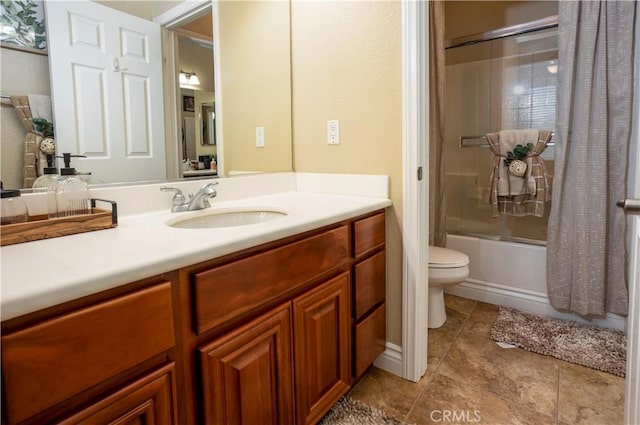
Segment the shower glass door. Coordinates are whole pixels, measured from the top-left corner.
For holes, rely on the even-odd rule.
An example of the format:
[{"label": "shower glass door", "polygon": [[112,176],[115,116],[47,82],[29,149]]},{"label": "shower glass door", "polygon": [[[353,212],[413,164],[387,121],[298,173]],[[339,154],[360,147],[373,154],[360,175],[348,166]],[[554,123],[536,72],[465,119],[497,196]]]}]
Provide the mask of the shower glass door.
[{"label": "shower glass door", "polygon": [[[557,47],[557,28],[550,28],[473,44],[447,48],[446,53],[446,128],[445,132],[447,201],[447,232],[538,244],[545,244],[550,203],[546,205],[544,217],[520,217],[506,216],[492,217],[489,203],[490,181],[493,157],[483,136],[487,133],[510,129],[554,129],[558,62]],[[550,177],[553,173],[553,146],[549,146],[542,155]]]}]

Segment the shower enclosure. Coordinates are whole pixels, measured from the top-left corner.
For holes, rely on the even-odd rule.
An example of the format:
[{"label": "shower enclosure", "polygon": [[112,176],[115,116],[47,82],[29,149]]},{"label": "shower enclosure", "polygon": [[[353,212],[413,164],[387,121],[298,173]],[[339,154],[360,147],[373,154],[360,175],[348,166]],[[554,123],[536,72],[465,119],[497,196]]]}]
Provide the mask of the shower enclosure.
[{"label": "shower enclosure", "polygon": [[[449,40],[446,52],[446,128],[445,133],[447,202],[447,233],[452,234],[545,245],[550,204],[546,205],[544,217],[518,217],[506,216],[492,217],[489,202],[490,181],[493,154],[489,151],[485,133],[503,130],[535,128],[553,130],[555,125],[556,88],[558,63],[557,46],[557,16],[529,23],[482,34]],[[553,174],[553,140],[542,154],[549,176]]]}]

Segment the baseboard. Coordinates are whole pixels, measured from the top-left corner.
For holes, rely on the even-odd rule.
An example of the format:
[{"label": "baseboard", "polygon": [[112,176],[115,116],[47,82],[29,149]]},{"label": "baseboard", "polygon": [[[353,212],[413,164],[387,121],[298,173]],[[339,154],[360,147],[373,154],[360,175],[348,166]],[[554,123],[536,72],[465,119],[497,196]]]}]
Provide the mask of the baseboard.
[{"label": "baseboard", "polygon": [[550,304],[547,294],[542,292],[523,289],[475,279],[469,279],[459,285],[445,289],[446,293],[487,303],[511,307],[536,314],[544,315],[565,320],[570,320],[604,327],[617,329],[625,331],[626,325],[626,317],[610,314],[603,318],[586,320],[576,315],[557,311]]},{"label": "baseboard", "polygon": [[400,377],[403,377],[402,352],[402,347],[386,341],[385,351],[378,357],[374,363],[375,366],[381,369]]}]

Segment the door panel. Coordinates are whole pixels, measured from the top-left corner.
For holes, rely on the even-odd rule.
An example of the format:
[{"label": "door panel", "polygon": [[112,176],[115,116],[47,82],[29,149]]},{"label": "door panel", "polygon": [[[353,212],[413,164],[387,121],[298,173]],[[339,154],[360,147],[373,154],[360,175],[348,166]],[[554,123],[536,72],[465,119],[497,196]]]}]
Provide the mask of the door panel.
[{"label": "door panel", "polygon": [[295,379],[297,392],[296,406],[297,424],[315,424],[329,408],[349,389],[350,375],[350,344],[349,279],[348,274],[344,273],[293,301],[294,323]]},{"label": "door panel", "polygon": [[288,304],[253,321],[199,349],[202,372],[203,402],[204,423],[225,425],[240,424],[247,425],[260,424],[264,425],[289,424],[293,423],[293,375],[291,347],[291,329],[290,308]]},{"label": "door panel", "polygon": [[[66,152],[88,156],[74,161],[79,172],[92,172],[92,182],[101,183],[139,180],[140,174],[152,179],[166,179],[161,44],[160,25],[90,1],[55,1],[45,2],[56,141],[58,154]],[[118,170],[117,177],[113,177],[113,168]]]}]

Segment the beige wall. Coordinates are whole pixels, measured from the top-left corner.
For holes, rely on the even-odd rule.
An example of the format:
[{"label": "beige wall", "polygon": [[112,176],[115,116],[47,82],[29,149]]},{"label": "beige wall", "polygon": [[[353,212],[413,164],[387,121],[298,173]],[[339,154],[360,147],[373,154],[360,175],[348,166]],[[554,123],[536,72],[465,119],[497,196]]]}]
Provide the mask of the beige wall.
[{"label": "beige wall", "polygon": [[194,70],[201,84],[196,87],[200,90],[210,91],[214,91],[214,73],[213,50],[202,46],[188,38],[180,36],[178,39],[178,53],[179,57],[178,61],[179,67],[186,72],[190,73]]},{"label": "beige wall", "polygon": [[154,1],[150,0],[137,1],[117,0],[91,0],[117,10],[149,20],[152,20],[155,15],[156,17],[159,13],[154,13]]},{"label": "beige wall", "polygon": [[[2,48],[0,48],[0,93],[5,96],[16,95],[40,94],[50,95],[48,56]],[[0,111],[0,148],[1,154],[0,175],[5,188],[22,188],[22,166],[23,162],[25,130],[12,106],[2,104]]]},{"label": "beige wall", "polygon": [[[226,173],[236,171],[291,171],[291,102],[289,34],[289,4],[285,2],[261,1],[245,2],[223,2],[219,4],[219,17],[220,37],[215,46],[219,49],[222,87],[217,88],[221,93],[223,143],[222,164]],[[265,147],[257,149],[255,141],[256,127],[265,127]]]},{"label": "beige wall", "polygon": [[[401,265],[402,244],[401,238],[402,198],[402,138],[401,3],[393,1],[371,2],[292,2],[292,58],[294,169],[299,172],[386,174],[391,177],[391,198],[394,204],[387,217],[387,332],[389,341],[400,345],[402,316]],[[340,119],[341,145],[327,145],[326,121],[330,119]]]},{"label": "beige wall", "polygon": [[176,6],[185,1],[186,0],[138,0],[134,1],[130,0],[91,0],[110,7],[145,19],[150,20],[166,12]]}]

